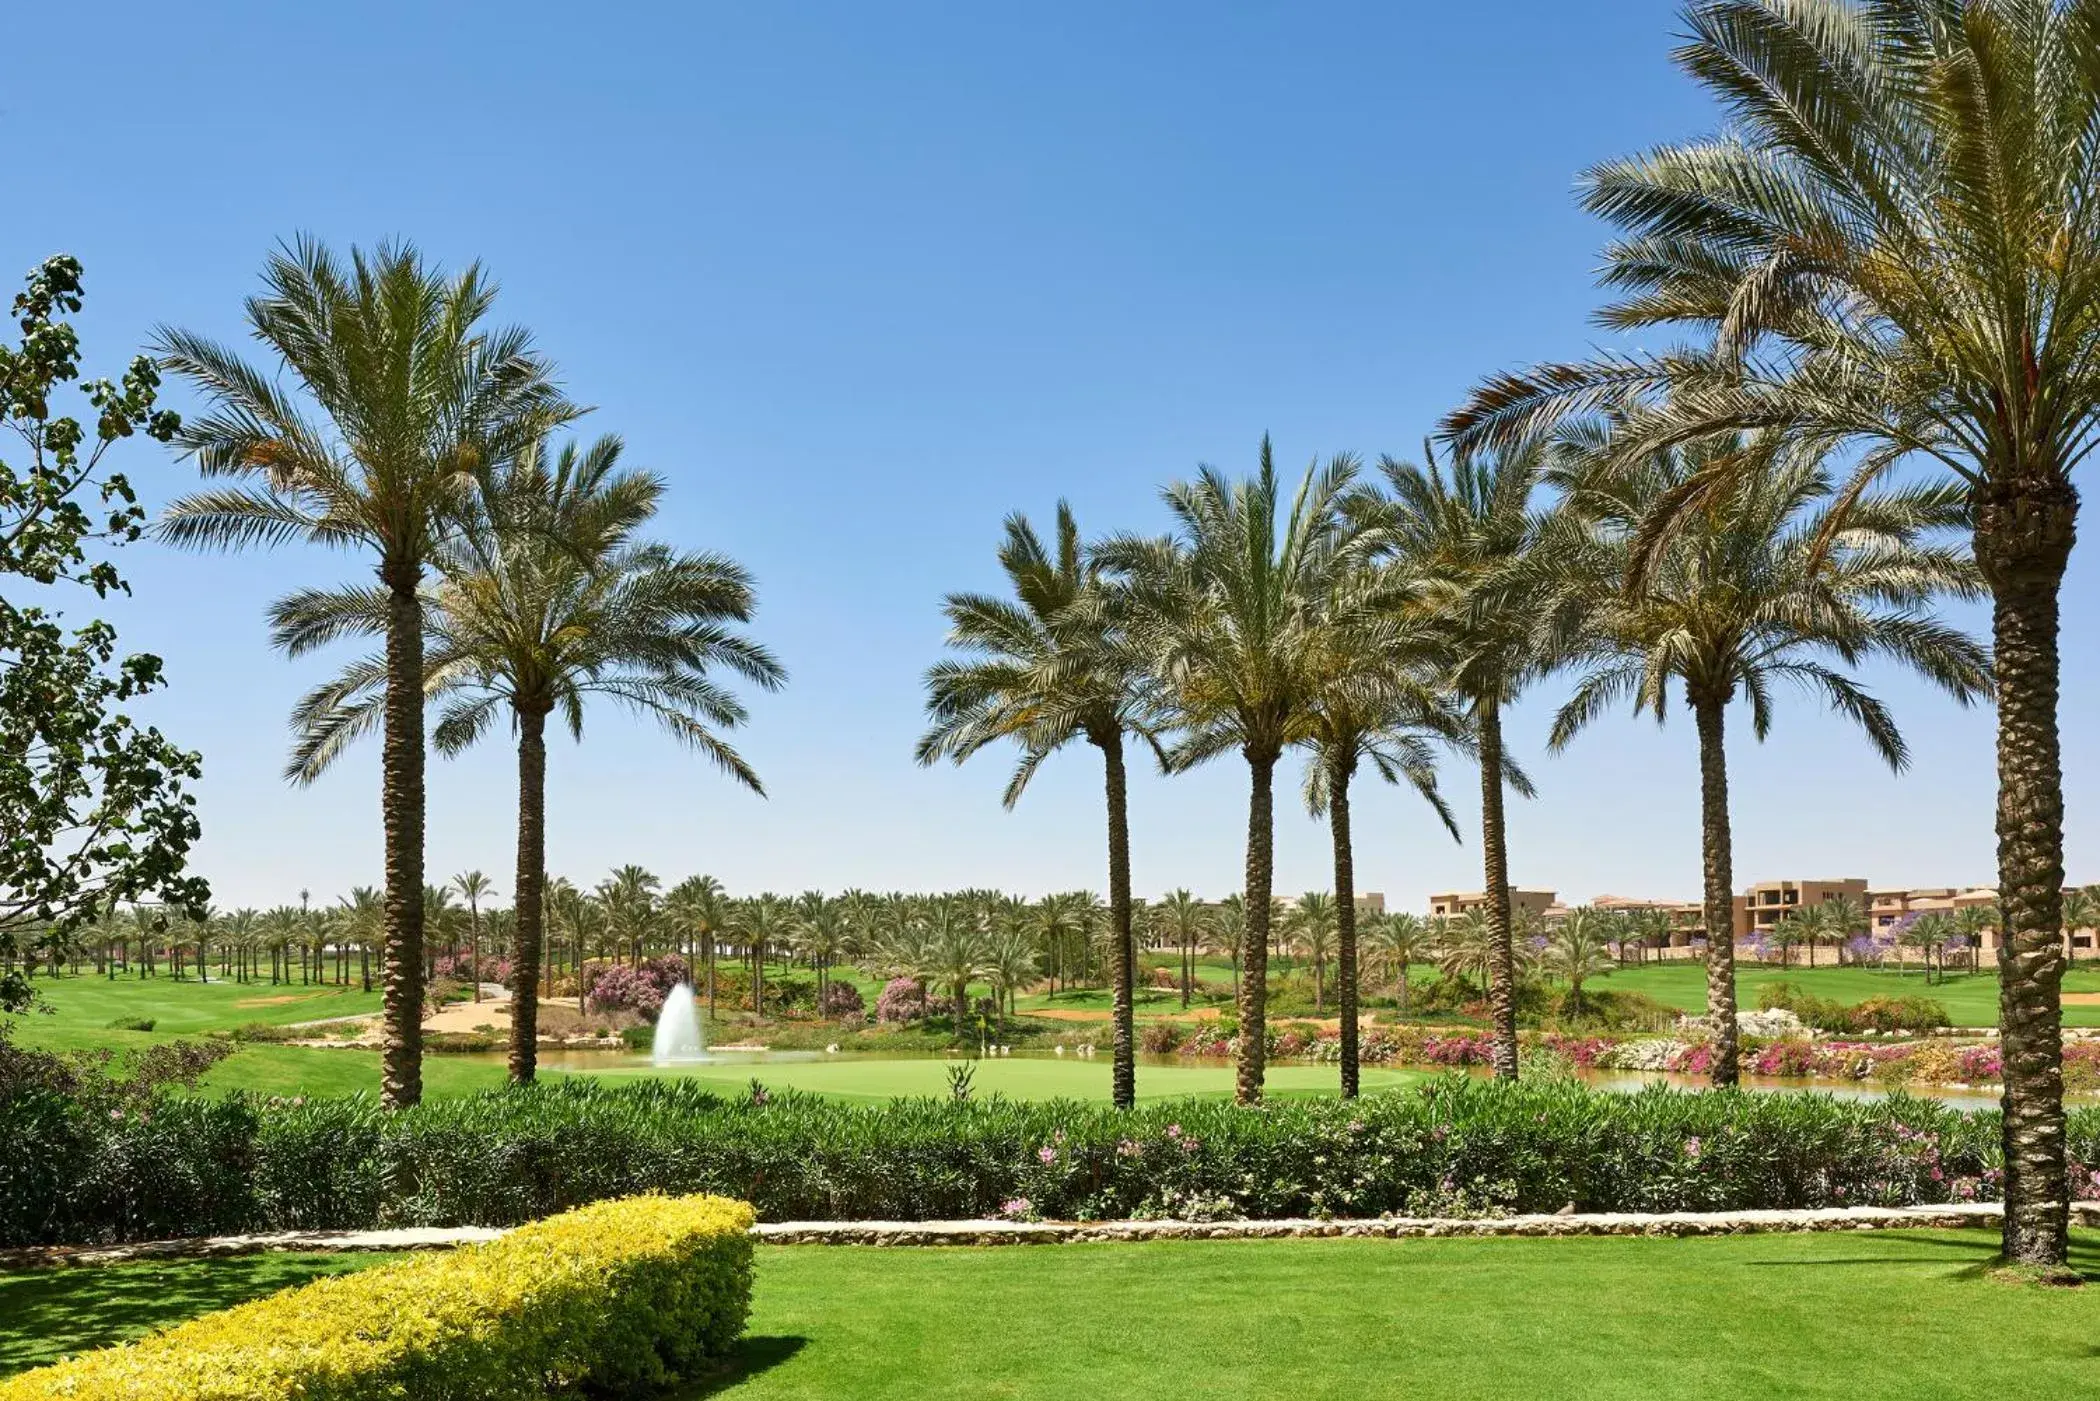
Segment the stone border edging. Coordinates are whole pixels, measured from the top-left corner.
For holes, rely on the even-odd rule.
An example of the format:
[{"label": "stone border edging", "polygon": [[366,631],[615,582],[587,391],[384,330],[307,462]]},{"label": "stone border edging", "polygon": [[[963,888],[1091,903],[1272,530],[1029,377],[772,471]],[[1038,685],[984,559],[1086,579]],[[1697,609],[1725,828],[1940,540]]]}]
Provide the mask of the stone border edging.
[{"label": "stone border edging", "polygon": [[[776,1222],[755,1224],[751,1233],[760,1243],[786,1245],[850,1245],[880,1247],[981,1246],[1183,1240],[1322,1238],[1380,1239],[1617,1236],[1675,1237],[1881,1229],[1962,1229],[1994,1225],[2003,1215],[1998,1202],[1886,1208],[1765,1209],[1717,1212],[1531,1214],[1496,1218],[1298,1218],[1214,1221],[1144,1220],[1085,1222],[1034,1222],[1001,1220]],[[504,1229],[467,1226],[269,1233],[81,1247],[31,1247],[0,1251],[0,1269],[109,1264],[152,1259],[185,1259],[279,1251],[312,1253],[444,1249],[496,1239]],[[2072,1225],[2100,1228],[2100,1201],[2072,1203]]]},{"label": "stone border edging", "polygon": [[[1998,1203],[1891,1208],[1841,1208],[1715,1212],[1534,1214],[1494,1218],[1384,1218],[1185,1221],[1026,1222],[994,1220],[923,1222],[792,1222],[759,1224],[752,1230],[765,1243],[890,1246],[1049,1244],[1200,1239],[1534,1237],[1609,1236],[1695,1236],[1804,1231],[1895,1229],[1958,1229],[1994,1224],[2003,1214]],[[2078,1225],[2100,1223],[2100,1203],[2080,1205]]]}]

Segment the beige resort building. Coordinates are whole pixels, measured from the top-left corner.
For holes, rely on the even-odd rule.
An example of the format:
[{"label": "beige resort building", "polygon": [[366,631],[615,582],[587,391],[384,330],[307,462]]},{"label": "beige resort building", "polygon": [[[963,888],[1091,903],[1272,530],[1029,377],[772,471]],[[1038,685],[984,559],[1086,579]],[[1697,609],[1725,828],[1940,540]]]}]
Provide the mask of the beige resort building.
[{"label": "beige resort building", "polygon": [[[1801,878],[1758,882],[1733,899],[1732,934],[1737,941],[1772,929],[1795,911],[1845,898],[1864,912],[1867,929],[1886,930],[1907,916],[1934,912],[1952,914],[1971,908],[1995,906],[1998,892],[1992,887],[1873,888],[1862,878]],[[1601,894],[1587,902],[1593,907],[1621,912],[1657,911],[1668,917],[1669,929],[1653,947],[1663,957],[1690,957],[1695,942],[1707,939],[1702,903]],[[1511,888],[1512,908],[1551,923],[1567,913],[1555,890]],[[1484,891],[1434,893],[1429,901],[1431,918],[1459,916],[1486,906]],[[2100,944],[2100,930],[2083,929],[2070,932],[2066,949],[2072,956],[2091,955]],[[1978,955],[1994,954],[2001,944],[1998,930],[1988,927],[1981,932]]]}]

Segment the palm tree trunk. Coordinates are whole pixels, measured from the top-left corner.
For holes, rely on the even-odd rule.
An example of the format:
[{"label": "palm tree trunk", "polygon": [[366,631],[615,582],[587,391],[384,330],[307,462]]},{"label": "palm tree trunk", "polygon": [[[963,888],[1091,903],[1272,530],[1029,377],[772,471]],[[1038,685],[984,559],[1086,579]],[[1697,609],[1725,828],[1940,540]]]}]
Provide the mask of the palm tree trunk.
[{"label": "palm tree trunk", "polygon": [[1128,1109],[1134,1105],[1135,1075],[1134,990],[1136,959],[1132,922],[1126,770],[1120,731],[1095,738],[1104,755],[1108,837],[1109,893],[1115,950],[1112,997],[1113,1044],[1112,1091],[1115,1108]]},{"label": "palm tree trunk", "polygon": [[512,1021],[508,1063],[511,1081],[520,1084],[532,1083],[536,1075],[537,1001],[544,914],[545,818],[545,711],[515,709],[519,732],[518,749],[519,793],[512,973]]},{"label": "palm tree trunk", "polygon": [[1246,932],[1243,941],[1243,967],[1238,999],[1239,1047],[1236,1071],[1236,1101],[1245,1105],[1261,1101],[1265,1074],[1266,988],[1273,879],[1273,774],[1277,755],[1250,752],[1247,756],[1250,770],[1250,797],[1245,870]]},{"label": "palm tree trunk", "polygon": [[1484,880],[1489,930],[1488,975],[1492,1033],[1491,1057],[1496,1079],[1513,1080],[1518,1076],[1512,914],[1509,888],[1504,805],[1503,741],[1498,702],[1488,698],[1478,705],[1479,753],[1481,770]]},{"label": "palm tree trunk", "polygon": [[1734,1087],[1739,1081],[1739,1043],[1737,1027],[1732,898],[1732,837],[1729,811],[1724,729],[1725,699],[1715,697],[1693,698],[1699,741],[1702,788],[1703,905],[1708,934],[1707,1015],[1713,1038],[1712,1083],[1717,1087]]},{"label": "palm tree trunk", "polygon": [[390,593],[387,634],[382,791],[386,873],[383,987],[382,1103],[391,1110],[413,1106],[421,1097],[421,1024],[423,1013],[424,739],[423,651],[421,607],[417,592],[420,567],[389,565],[381,571]]},{"label": "palm tree trunk", "polygon": [[1360,1088],[1359,996],[1358,944],[1349,789],[1354,764],[1336,761],[1329,764],[1328,790],[1337,922],[1340,1065],[1341,1097],[1356,1098]]},{"label": "palm tree trunk", "polygon": [[2066,1262],[2068,1197],[2061,1041],[2061,915],[2063,799],[2059,734],[2059,592],[2075,533],[2077,495],[2066,480],[2040,486],[2014,480],[1974,501],[1974,552],[1994,596],[1993,625],[1999,722],[1997,746],[2001,1049],[2003,1066],[2004,1254],[2011,1261],[2049,1269]]}]

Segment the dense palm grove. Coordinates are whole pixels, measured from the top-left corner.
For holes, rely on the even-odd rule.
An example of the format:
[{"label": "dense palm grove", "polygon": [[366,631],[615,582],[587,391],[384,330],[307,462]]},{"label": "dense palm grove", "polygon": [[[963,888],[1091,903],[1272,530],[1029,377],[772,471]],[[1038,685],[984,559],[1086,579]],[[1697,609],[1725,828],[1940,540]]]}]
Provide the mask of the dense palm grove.
[{"label": "dense palm grove", "polygon": [[[1203,951],[1231,956],[1239,1100],[1262,1097],[1272,951],[1292,949],[1340,1020],[1342,1092],[1357,1091],[1360,1005],[1368,977],[1405,998],[1408,966],[1430,960],[1484,992],[1499,1075],[1518,1074],[1517,994],[1532,968],[1580,985],[1645,941],[1623,917],[1592,910],[1534,931],[1511,909],[1505,799],[1534,785],[1505,730],[1512,705],[1547,688],[1564,698],[1546,742],[1556,750],[1609,710],[1689,714],[1698,734],[1705,927],[1729,929],[1734,879],[1727,722],[1764,738],[1787,689],[1851,723],[1893,769],[1910,758],[1895,718],[1859,677],[1863,664],[1901,666],[1962,704],[1998,704],[2007,1253],[2044,1267],[2064,1261],[2067,1204],[2060,1025],[2063,801],[2057,729],[2057,596],[2075,533],[2074,471],[2100,426],[2100,5],[2080,0],[1713,0],[1692,6],[1679,62],[1723,104],[1726,133],[1598,167],[1586,180],[1588,206],[1622,231],[1605,253],[1611,329],[1670,328],[1678,347],[1488,378],[1416,459],[1337,456],[1290,473],[1264,439],[1246,475],[1209,468],[1164,488],[1165,532],[1084,535],[1063,504],[1048,538],[1017,514],[999,546],[1003,591],[949,597],[950,655],[928,672],[922,764],[1010,751],[1009,805],[1055,752],[1082,744],[1101,758],[1107,895],[731,896],[704,876],[669,887],[631,867],[589,890],[545,879],[546,720],[578,735],[594,698],[651,718],[754,791],[761,781],[723,737],[746,713],[724,674],[763,690],[785,682],[781,664],[745,634],[757,590],[735,562],[647,540],[662,482],[621,466],[618,440],[560,441],[578,413],[525,331],[490,326],[494,289],[478,268],[447,278],[405,246],[339,255],[304,241],[273,257],[246,312],[263,363],[179,330],[162,333],[159,359],[207,401],[174,439],[215,484],[175,504],[159,527],[176,544],[229,549],[305,542],[359,551],[374,572],[356,585],[290,594],[271,610],[278,643],[291,655],[352,638],[376,647],[296,708],[292,776],[310,779],[365,733],[382,737],[385,880],[340,901],[170,923],[153,910],[115,912],[70,939],[109,971],[215,966],[238,978],[377,980],[386,995],[385,1102],[416,1102],[426,979],[504,980],[514,995],[512,1075],[530,1080],[538,997],[667,954],[715,998],[721,960],[743,961],[742,997],[763,1013],[769,960],[828,970],[846,964],[915,980],[963,1026],[977,984],[1001,1007],[1033,985],[1105,982],[1112,989],[1116,1104],[1133,1102],[1140,946],[1174,950],[1185,997]],[[1358,912],[1351,790],[1365,774],[1414,789],[1460,838],[1438,777],[1454,761],[1479,783],[1483,910],[1442,928]],[[1134,757],[1172,774],[1219,759],[1245,768],[1248,816],[1241,892],[1212,905],[1181,891],[1147,906],[1133,896],[1127,768]],[[423,868],[425,752],[468,747],[503,720],[515,736],[521,800],[510,905],[476,872],[435,888]],[[1278,782],[1331,832],[1332,889],[1280,903],[1273,863]],[[1721,937],[1705,952],[1715,1085],[1737,1083],[1735,948]],[[1991,647],[1939,617],[1943,602],[1989,600]],[[1921,937],[1944,956],[1980,931],[1932,923]],[[1849,932],[1789,926],[1779,938],[1810,951]]]}]

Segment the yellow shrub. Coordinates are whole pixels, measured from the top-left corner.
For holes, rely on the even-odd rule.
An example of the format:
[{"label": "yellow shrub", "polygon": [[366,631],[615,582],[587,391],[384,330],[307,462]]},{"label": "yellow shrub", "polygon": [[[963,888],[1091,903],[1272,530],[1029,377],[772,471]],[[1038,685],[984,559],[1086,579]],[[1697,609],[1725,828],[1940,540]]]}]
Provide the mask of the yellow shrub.
[{"label": "yellow shrub", "polygon": [[105,1349],[0,1382],[0,1401],[58,1398],[121,1401],[417,1401],[458,1398],[516,1401],[577,1389],[620,1395],[667,1385],[728,1348],[744,1328],[751,1291],[751,1206],[725,1197],[647,1195],[597,1203],[519,1228],[493,1242],[332,1277],[196,1319],[133,1344]]}]

